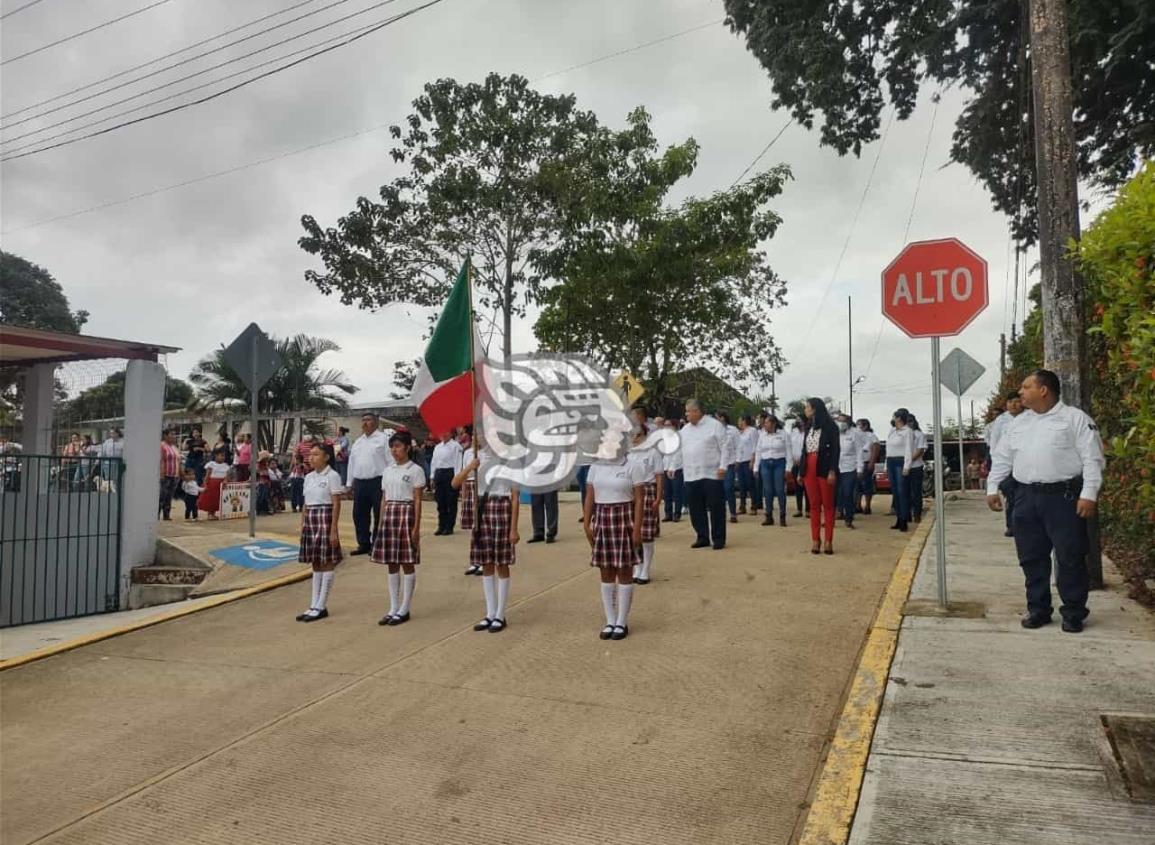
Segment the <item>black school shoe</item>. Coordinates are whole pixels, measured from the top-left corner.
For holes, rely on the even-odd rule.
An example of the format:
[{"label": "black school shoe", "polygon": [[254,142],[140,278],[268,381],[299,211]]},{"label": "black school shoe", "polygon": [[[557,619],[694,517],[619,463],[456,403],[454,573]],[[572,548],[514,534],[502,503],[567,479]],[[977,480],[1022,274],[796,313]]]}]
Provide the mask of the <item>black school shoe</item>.
[{"label": "black school shoe", "polygon": [[503,619],[492,619],[488,629],[488,633],[501,633],[507,626],[507,622]]},{"label": "black school shoe", "polygon": [[542,536],[533,536],[526,542],[530,544],[535,543],[545,542],[545,538]]},{"label": "black school shoe", "polygon": [[1085,626],[1084,621],[1079,619],[1068,619],[1064,618],[1061,624],[1061,630],[1068,633],[1079,633],[1083,631]]},{"label": "black school shoe", "polygon": [[614,625],[612,633],[610,637],[611,640],[623,640],[628,637],[629,631],[628,626],[622,626]]},{"label": "black school shoe", "polygon": [[385,624],[389,626],[395,626],[403,624],[411,619],[409,613],[404,614],[400,614],[389,617],[389,619]]},{"label": "black school shoe", "polygon": [[298,617],[299,621],[307,623],[327,618],[329,615],[327,609],[322,609],[318,614],[313,614],[308,612]]},{"label": "black school shoe", "polygon": [[485,618],[478,622],[473,626],[473,630],[479,632],[488,630],[492,624],[493,620],[489,618]]},{"label": "black school shoe", "polygon": [[[1023,628],[1028,629],[1036,629],[1052,623],[1052,619],[1050,615],[1046,616],[1028,614],[1021,618],[1020,623]],[[1064,627],[1066,624],[1066,620],[1064,620]]]}]

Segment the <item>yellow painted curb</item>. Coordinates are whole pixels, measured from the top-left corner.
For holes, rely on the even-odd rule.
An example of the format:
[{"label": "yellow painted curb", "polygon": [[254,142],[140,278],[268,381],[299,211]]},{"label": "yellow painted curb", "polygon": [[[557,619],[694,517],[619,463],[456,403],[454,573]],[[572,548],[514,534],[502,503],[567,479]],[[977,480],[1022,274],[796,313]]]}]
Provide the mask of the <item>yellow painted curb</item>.
[{"label": "yellow painted curb", "polygon": [[167,613],[139,620],[114,628],[79,637],[18,656],[0,661],[0,672],[21,666],[71,650],[215,607],[312,577],[311,569],[305,569],[301,572],[291,573],[258,585],[207,598],[194,606],[179,607]]},{"label": "yellow painted curb", "polygon": [[870,629],[816,789],[816,793],[798,845],[846,845],[855,813],[871,743],[902,621],[902,609],[907,599],[921,553],[934,519],[924,517],[900,556]]}]

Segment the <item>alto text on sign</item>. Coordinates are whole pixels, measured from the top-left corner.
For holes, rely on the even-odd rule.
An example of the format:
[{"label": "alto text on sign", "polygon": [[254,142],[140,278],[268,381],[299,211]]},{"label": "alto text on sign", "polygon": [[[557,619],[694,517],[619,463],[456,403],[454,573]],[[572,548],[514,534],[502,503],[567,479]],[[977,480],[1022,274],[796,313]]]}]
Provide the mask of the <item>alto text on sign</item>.
[{"label": "alto text on sign", "polygon": [[884,315],[911,337],[939,337],[957,335],[988,305],[987,263],[956,238],[910,243],[882,273],[882,305]]}]

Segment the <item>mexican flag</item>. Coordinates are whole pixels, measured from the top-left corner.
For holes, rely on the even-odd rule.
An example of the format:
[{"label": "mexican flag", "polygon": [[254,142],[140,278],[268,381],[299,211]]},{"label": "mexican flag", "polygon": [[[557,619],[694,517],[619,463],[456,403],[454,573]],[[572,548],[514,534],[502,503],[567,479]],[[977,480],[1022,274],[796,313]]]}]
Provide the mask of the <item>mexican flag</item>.
[{"label": "mexican flag", "polygon": [[[474,391],[472,368],[475,361],[484,357],[483,349],[473,324],[468,274],[469,262],[465,262],[460,271],[428,344],[411,392],[411,398],[430,431],[436,435],[462,425],[472,424]],[[474,340],[471,358],[471,332]]]}]

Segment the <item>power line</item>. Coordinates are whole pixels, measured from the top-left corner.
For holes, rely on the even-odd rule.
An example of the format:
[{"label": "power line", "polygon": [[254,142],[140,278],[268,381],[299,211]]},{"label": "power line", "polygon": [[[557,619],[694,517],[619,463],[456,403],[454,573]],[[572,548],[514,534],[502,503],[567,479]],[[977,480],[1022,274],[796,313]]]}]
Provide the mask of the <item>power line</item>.
[{"label": "power line", "polygon": [[[275,17],[285,14],[316,0],[301,0],[293,6],[263,16],[187,46],[110,75],[22,108],[0,115],[0,120],[5,120],[11,117],[40,107],[112,80],[189,51]],[[292,24],[309,16],[326,10],[349,0],[339,0],[329,5],[297,17],[280,25],[263,30],[248,37],[254,38],[278,28]],[[242,42],[248,39],[241,39],[219,48],[224,49]],[[92,98],[88,97],[61,107],[66,108]],[[41,117],[60,109],[55,109],[36,116]],[[206,53],[194,58],[200,58],[211,53]],[[101,92],[91,96],[100,96]]]},{"label": "power line", "polygon": [[[10,149],[6,154],[10,154],[98,125],[204,88],[212,86],[311,50],[373,27],[377,23],[371,23],[348,31],[240,70],[146,103],[59,133],[48,138],[32,142],[14,150]],[[242,59],[284,43],[279,43],[191,74],[86,112],[2,141],[0,143],[11,144],[18,140],[40,134],[54,128],[107,110],[135,99],[226,66]]]},{"label": "power line", "polygon": [[700,24],[690,28],[621,50],[601,56],[595,59],[545,74],[530,81],[534,83],[550,78],[577,70],[615,58],[689,34],[711,26],[715,26],[724,22],[725,17]]},{"label": "power line", "polygon": [[772,137],[770,141],[733,182],[730,187],[732,188],[740,182],[761,159],[784,133],[795,122],[792,117],[786,124],[782,126],[776,134]]},{"label": "power line", "polygon": [[[13,234],[86,214],[153,196],[223,176],[229,175],[309,151],[358,137],[387,128],[390,124],[386,123],[369,127],[347,134],[311,144],[306,146],[197,177],[135,194],[34,222],[29,224],[0,232],[3,235]],[[647,42],[625,51],[619,51],[618,56],[647,46],[656,42]],[[602,57],[586,63],[572,66],[576,69],[602,61]],[[546,76],[552,76],[557,74],[552,72]]]},{"label": "power line", "polygon": [[[260,80],[296,66],[316,57],[352,43],[385,27],[442,2],[444,0],[428,0],[428,2],[396,15],[346,38],[342,41],[315,51],[286,64],[195,100],[108,127],[71,139],[31,149],[23,148],[25,151],[11,153],[0,159],[0,163],[33,155],[81,141],[205,103]],[[396,0],[385,0],[379,6]]]},{"label": "power line", "polygon": [[822,308],[835,280],[852,238],[860,215],[871,186],[890,129],[894,118],[895,110],[891,109],[887,123],[882,133],[873,163],[869,172],[868,177],[845,239],[829,280],[806,333],[800,344],[805,346],[821,313]]},{"label": "power line", "polygon": [[89,28],[25,52],[16,56],[0,61],[0,66],[20,60],[112,25],[150,10],[158,6],[171,2],[171,0],[156,0],[151,4]]},{"label": "power line", "polygon": [[37,4],[43,0],[32,0],[17,8],[5,13],[0,14],[0,20],[3,20]]}]

